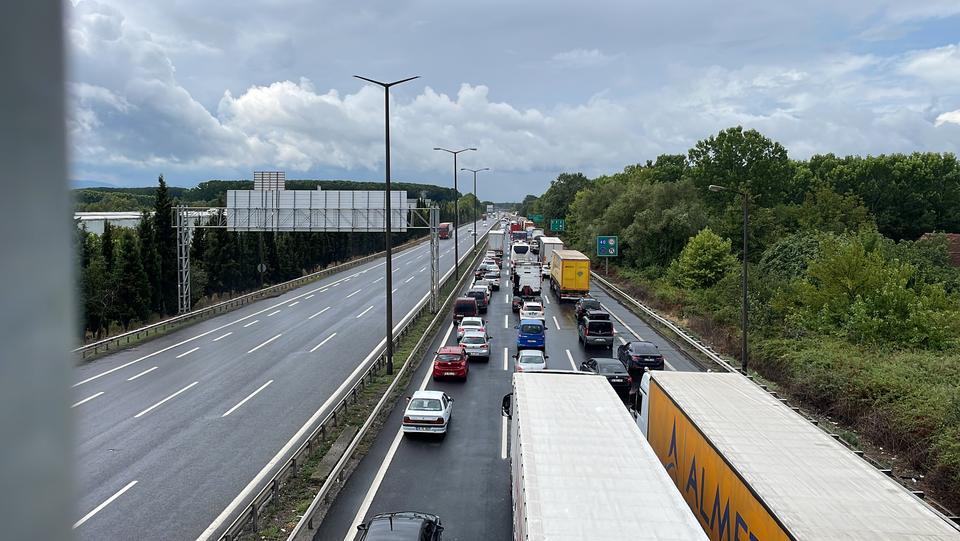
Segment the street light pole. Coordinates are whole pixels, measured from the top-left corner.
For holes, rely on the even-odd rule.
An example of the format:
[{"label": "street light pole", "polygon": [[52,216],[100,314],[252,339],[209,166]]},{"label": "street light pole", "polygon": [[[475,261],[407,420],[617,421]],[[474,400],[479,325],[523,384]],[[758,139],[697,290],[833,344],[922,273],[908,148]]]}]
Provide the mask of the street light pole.
[{"label": "street light pole", "polygon": [[749,197],[746,192],[733,189],[718,185],[710,185],[709,190],[714,192],[727,191],[733,192],[739,194],[742,200],[743,220],[742,243],[743,256],[741,285],[742,293],[741,326],[741,360],[742,370],[744,374],[748,375],[748,312],[749,308],[748,287],[748,249]]},{"label": "street light pole", "polygon": [[459,280],[459,243],[458,239],[459,221],[458,190],[458,181],[457,154],[467,151],[476,151],[477,148],[472,147],[454,151],[449,149],[438,147],[434,147],[434,151],[443,151],[452,154],[454,159],[454,179],[455,201],[454,233],[455,241],[455,270],[454,281]]},{"label": "street light pole", "polygon": [[481,171],[489,171],[490,168],[475,169],[461,168],[461,170],[469,171],[473,173],[473,193],[475,197],[474,216],[474,226],[473,231],[474,249],[476,249],[477,243],[477,228],[476,224],[477,218],[477,209],[476,205],[479,205],[479,199],[477,195],[477,173]]},{"label": "street light pole", "polygon": [[386,275],[386,348],[385,354],[387,374],[393,374],[394,370],[393,359],[393,306],[392,283],[392,241],[391,180],[390,139],[389,104],[389,89],[393,86],[419,78],[419,76],[412,77],[392,82],[383,82],[356,75],[354,77],[380,86],[384,89],[385,109],[385,247],[386,261],[385,265]]}]

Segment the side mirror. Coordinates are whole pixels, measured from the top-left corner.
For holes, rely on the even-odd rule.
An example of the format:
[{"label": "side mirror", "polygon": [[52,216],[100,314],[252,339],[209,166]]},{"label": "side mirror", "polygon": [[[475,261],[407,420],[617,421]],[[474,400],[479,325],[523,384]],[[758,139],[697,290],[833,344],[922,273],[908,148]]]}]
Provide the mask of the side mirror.
[{"label": "side mirror", "polygon": [[512,393],[504,395],[502,399],[502,415],[508,418],[512,418],[511,410],[512,394]]},{"label": "side mirror", "polygon": [[550,358],[549,355],[544,355],[545,360],[546,359],[549,359]]},{"label": "side mirror", "polygon": [[366,524],[362,524],[357,526],[358,531],[365,532],[366,532],[368,528]]},{"label": "side mirror", "polygon": [[411,396],[407,396],[406,399],[406,401],[410,402],[408,401],[410,401],[412,397]]},{"label": "side mirror", "polygon": [[514,326],[514,329],[519,329],[519,325],[515,325],[517,326]]}]

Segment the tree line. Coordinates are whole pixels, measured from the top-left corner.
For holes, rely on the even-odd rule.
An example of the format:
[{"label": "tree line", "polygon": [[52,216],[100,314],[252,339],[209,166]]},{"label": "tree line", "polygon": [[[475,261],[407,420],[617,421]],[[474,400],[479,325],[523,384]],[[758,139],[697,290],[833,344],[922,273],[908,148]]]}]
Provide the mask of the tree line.
[{"label": "tree line", "polygon": [[[619,235],[621,256],[610,264],[616,275],[638,294],[713,341],[738,354],[743,216],[743,196],[749,203],[748,247],[751,366],[812,406],[837,417],[879,445],[899,453],[910,467],[927,474],[941,500],[960,508],[960,270],[950,265],[946,233],[960,232],[960,165],[952,153],[923,153],[859,156],[816,155],[807,160],[791,160],[783,146],[758,132],[735,127],[699,141],[685,154],[667,155],[591,179],[579,173],[561,173],[542,196],[529,195],[519,206],[520,213],[566,219],[565,242],[593,256],[596,235]],[[728,191],[711,192],[709,185],[725,186]]]},{"label": "tree line", "polygon": [[[115,227],[106,222],[102,235],[90,233],[83,226],[77,230],[76,244],[82,335],[87,340],[101,338],[112,332],[124,330],[176,314],[178,309],[177,284],[176,232],[173,220],[173,207],[178,205],[161,175],[157,187],[148,195],[143,188],[137,189],[139,197],[150,197],[151,209],[143,209],[139,225],[134,229]],[[222,228],[198,228],[194,228],[190,250],[192,303],[199,304],[250,291],[257,288],[293,279],[336,263],[383,250],[385,241],[383,233],[230,232]],[[426,234],[425,229],[410,229],[406,233],[393,233],[394,246]],[[209,184],[200,192],[213,198],[214,205],[222,207],[225,190],[214,196]],[[257,270],[261,262],[267,267],[263,274]],[[222,182],[217,187],[227,189]],[[418,206],[426,205],[421,199]],[[183,188],[174,190],[182,194]]]}]

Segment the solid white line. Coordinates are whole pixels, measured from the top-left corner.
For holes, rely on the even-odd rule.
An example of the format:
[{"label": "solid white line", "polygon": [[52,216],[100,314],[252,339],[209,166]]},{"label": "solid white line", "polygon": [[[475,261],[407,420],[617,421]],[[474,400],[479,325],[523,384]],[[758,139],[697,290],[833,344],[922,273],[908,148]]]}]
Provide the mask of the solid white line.
[{"label": "solid white line", "polygon": [[177,359],[184,357],[199,349],[199,347],[195,347],[181,354],[176,356]]},{"label": "solid white line", "polygon": [[288,307],[292,307],[298,304],[299,304],[300,301],[296,301],[288,305]]},{"label": "solid white line", "polygon": [[408,283],[414,279],[415,277],[416,276],[412,276],[402,282],[405,284]]},{"label": "solid white line", "polygon": [[240,407],[273,382],[273,380],[271,379],[234,406],[226,412],[221,416],[222,418],[227,416]]},{"label": "solid white line", "polygon": [[509,314],[505,314],[504,317],[504,328],[507,329],[509,328]]},{"label": "solid white line", "polygon": [[376,283],[384,279],[382,278],[384,277],[381,277],[377,279],[372,282],[372,283]]},{"label": "solid white line", "polygon": [[346,298],[349,298],[355,295],[361,291],[363,290],[361,289],[359,289],[347,295]]},{"label": "solid white line", "polygon": [[244,325],[243,324],[243,328],[246,328],[259,322],[259,320],[255,320],[253,321],[248,323]]},{"label": "solid white line", "polygon": [[507,417],[502,416],[501,431],[501,438],[500,457],[505,460],[507,457]]},{"label": "solid white line", "polygon": [[556,316],[552,316],[553,322],[554,322],[557,329],[558,330],[560,330],[560,326]]},{"label": "solid white line", "polygon": [[72,405],[71,408],[74,408],[85,403],[98,397],[104,394],[105,393],[101,391],[91,396],[81,400],[78,402]]},{"label": "solid white line", "polygon": [[[403,436],[402,428],[398,428],[397,433],[382,463],[364,497],[356,515],[344,539],[346,541],[352,540],[356,535],[357,527],[363,520],[381,484],[398,448]],[[425,390],[433,371],[429,369],[425,373],[425,375],[419,386],[418,390]],[[454,324],[450,324],[441,344],[446,344],[454,328]]]},{"label": "solid white line", "polygon": [[303,299],[306,300],[307,300],[314,297],[315,295],[313,294],[311,294],[307,296]]},{"label": "solid white line", "polygon": [[576,371],[577,367],[571,353],[569,349],[566,349],[566,354],[569,361],[571,365],[573,370]]},{"label": "solid white line", "polygon": [[276,310],[267,315],[267,317],[270,317],[280,312],[281,310],[279,309],[277,310]]},{"label": "solid white line", "polygon": [[258,350],[259,349],[273,341],[282,336],[282,333],[280,333],[269,339],[257,346],[247,352],[247,353],[251,353]]},{"label": "solid white line", "polygon": [[549,305],[551,302],[548,295],[543,295],[542,297],[545,303]]},{"label": "solid white line", "polygon": [[335,332],[332,334],[310,350],[311,353],[314,352],[338,334]]},{"label": "solid white line", "polygon": [[312,319],[321,314],[325,312],[331,308],[329,306],[312,315],[308,318],[308,320]]},{"label": "solid white line", "polygon": [[509,349],[506,346],[503,351],[504,352],[503,359],[503,369],[504,371],[508,370]]},{"label": "solid white line", "polygon": [[175,397],[189,389],[199,383],[196,381],[187,386],[160,401],[146,409],[135,415],[134,418],[138,418],[142,416],[156,408]]},{"label": "solid white line", "polygon": [[357,319],[361,318],[363,316],[368,312],[373,309],[373,306],[370,306],[362,312],[355,317]]},{"label": "solid white line", "polygon": [[146,374],[149,373],[158,368],[159,367],[155,366],[154,367],[139,373],[127,379],[127,381],[133,381]]},{"label": "solid white line", "polygon": [[138,482],[135,480],[129,483],[112,496],[96,507],[75,523],[73,524],[72,529],[76,529],[108,505],[118,498]]},{"label": "solid white line", "polygon": [[212,340],[214,342],[218,341],[234,333],[231,331],[230,331]]}]

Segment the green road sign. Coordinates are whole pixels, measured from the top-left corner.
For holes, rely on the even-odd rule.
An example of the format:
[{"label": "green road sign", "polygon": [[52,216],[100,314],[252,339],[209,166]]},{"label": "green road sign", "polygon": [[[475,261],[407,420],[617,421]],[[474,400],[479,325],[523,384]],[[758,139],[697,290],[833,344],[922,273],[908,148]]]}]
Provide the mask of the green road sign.
[{"label": "green road sign", "polygon": [[539,214],[531,214],[529,217],[530,220],[534,222],[542,222],[543,220],[543,215]]},{"label": "green road sign", "polygon": [[606,257],[615,257],[619,255],[619,245],[618,236],[598,236],[597,241],[596,250],[597,256]]},{"label": "green road sign", "polygon": [[550,231],[565,231],[565,219],[550,219]]}]

